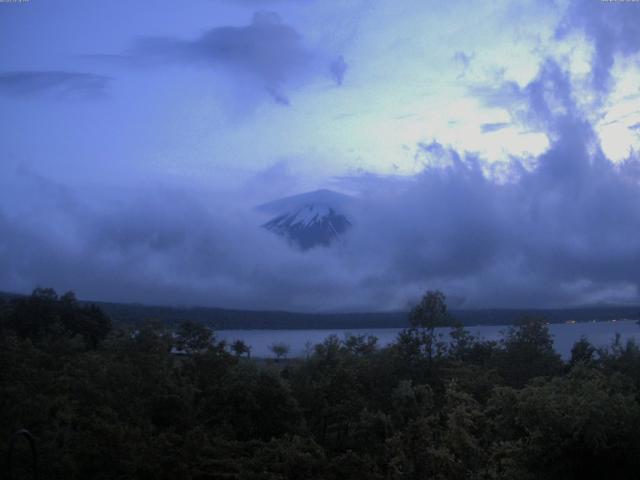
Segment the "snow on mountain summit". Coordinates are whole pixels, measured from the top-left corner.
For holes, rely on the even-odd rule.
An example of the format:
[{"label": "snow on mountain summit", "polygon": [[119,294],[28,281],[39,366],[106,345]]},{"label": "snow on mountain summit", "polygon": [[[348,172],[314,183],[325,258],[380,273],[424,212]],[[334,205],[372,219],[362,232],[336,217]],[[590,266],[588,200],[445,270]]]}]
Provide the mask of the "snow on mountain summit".
[{"label": "snow on mountain summit", "polygon": [[342,211],[347,208],[349,204],[353,199],[349,196],[328,190],[315,191],[281,199],[256,207],[259,211],[277,215],[262,226],[270,231],[283,237],[304,250],[318,246],[328,246],[338,240],[342,240],[351,223]]},{"label": "snow on mountain summit", "polygon": [[324,217],[330,215],[332,209],[323,205],[306,205],[295,213],[291,218],[291,225],[299,225],[303,228],[306,228],[315,223],[321,222]]}]

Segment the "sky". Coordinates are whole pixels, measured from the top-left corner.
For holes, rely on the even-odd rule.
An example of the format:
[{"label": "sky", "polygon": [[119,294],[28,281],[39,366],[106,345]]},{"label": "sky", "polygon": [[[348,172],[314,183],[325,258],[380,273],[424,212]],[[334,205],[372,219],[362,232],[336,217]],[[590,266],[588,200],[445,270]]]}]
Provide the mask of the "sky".
[{"label": "sky", "polygon": [[[540,1],[435,1],[241,0],[137,1],[25,0],[0,2],[0,291],[28,292],[36,286],[50,286],[91,300],[307,311],[405,310],[427,289],[442,289],[458,307],[546,307],[609,303],[640,304],[640,2],[575,0]],[[343,244],[301,252],[259,226],[267,221],[253,208],[260,203],[324,187],[356,197],[353,225]]]}]

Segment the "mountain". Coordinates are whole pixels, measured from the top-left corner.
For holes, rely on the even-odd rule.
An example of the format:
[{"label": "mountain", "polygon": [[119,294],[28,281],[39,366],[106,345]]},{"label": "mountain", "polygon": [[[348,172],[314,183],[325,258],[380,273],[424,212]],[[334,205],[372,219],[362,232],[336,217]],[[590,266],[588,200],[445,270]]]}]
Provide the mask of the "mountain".
[{"label": "mountain", "polygon": [[274,216],[262,226],[274,233],[283,237],[304,250],[320,246],[329,246],[335,242],[343,240],[345,234],[352,224],[345,214],[354,199],[350,196],[324,189],[284,198],[258,206],[257,210]]}]

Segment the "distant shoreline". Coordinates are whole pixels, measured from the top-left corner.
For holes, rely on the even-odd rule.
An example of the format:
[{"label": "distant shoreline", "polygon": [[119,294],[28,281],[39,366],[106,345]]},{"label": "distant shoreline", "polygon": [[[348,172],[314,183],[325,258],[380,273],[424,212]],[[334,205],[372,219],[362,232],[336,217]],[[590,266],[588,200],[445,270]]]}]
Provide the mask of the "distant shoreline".
[{"label": "distant shoreline", "polygon": [[[185,320],[197,321],[217,330],[293,330],[380,328],[400,328],[408,326],[407,312],[320,313],[307,313],[280,311],[241,310],[210,307],[186,307],[164,306],[92,301],[85,301],[80,302],[99,305],[111,318],[115,324],[135,324],[147,319],[154,319],[170,324],[176,324]],[[544,319],[548,322],[554,324],[570,321],[582,322],[595,320],[606,321],[617,319],[636,320],[640,319],[640,306],[598,305],[578,307],[545,309],[519,308],[450,309],[451,317],[465,326],[488,326],[511,325],[524,316],[533,316]],[[0,292],[0,298],[19,297],[23,295]]]},{"label": "distant shoreline", "polygon": [[[251,348],[251,358],[273,359],[273,354],[269,346],[273,344],[283,344],[289,347],[289,358],[305,358],[312,350],[312,346],[323,342],[332,335],[342,339],[349,335],[360,336],[372,336],[376,338],[378,347],[386,347],[396,342],[401,328],[332,329],[264,330],[219,330],[215,332],[216,340],[231,343],[239,339]],[[610,346],[616,335],[620,333],[622,344],[631,339],[640,339],[640,329],[634,320],[621,320],[593,321],[549,324],[548,329],[554,345],[554,350],[566,360],[571,356],[571,349],[580,338],[587,338],[597,349]],[[465,327],[470,334],[483,340],[499,342],[508,329],[506,325],[482,325]],[[435,329],[440,341],[447,345],[451,340],[449,327],[440,327]]]}]

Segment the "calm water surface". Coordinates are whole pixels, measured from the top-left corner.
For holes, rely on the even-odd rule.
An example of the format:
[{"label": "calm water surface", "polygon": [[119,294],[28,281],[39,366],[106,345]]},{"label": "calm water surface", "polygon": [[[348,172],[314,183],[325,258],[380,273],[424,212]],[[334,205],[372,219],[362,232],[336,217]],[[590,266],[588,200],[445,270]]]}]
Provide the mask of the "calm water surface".
[{"label": "calm water surface", "polygon": [[[269,357],[274,356],[268,347],[274,343],[282,342],[290,346],[290,357],[297,357],[306,356],[306,343],[316,344],[320,343],[333,333],[343,339],[346,334],[362,335],[373,335],[379,338],[378,345],[387,345],[393,342],[401,329],[395,328],[379,329],[291,330],[220,330],[215,333],[219,340],[231,341],[241,339],[252,348],[252,357]],[[583,335],[593,344],[598,347],[606,346],[610,344],[616,333],[619,333],[623,341],[634,338],[640,342],[640,326],[630,319],[614,321],[567,324],[557,324],[549,325],[550,332],[553,336],[555,349],[565,358],[569,358],[571,347]],[[488,340],[498,340],[507,326],[484,326],[466,327],[472,334]],[[435,329],[444,335],[443,340],[448,340],[449,328]]]}]

